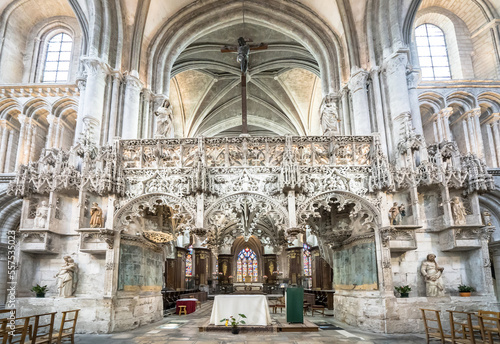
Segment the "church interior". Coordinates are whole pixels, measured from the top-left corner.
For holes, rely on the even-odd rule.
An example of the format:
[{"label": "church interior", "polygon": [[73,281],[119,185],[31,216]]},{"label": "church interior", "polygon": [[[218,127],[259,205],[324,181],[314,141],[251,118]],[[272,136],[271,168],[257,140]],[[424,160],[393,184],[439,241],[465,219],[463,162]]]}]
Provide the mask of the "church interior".
[{"label": "church interior", "polygon": [[426,308],[448,321],[448,311],[491,312],[493,319],[500,318],[500,205],[500,1],[487,0],[0,0],[0,311],[14,309],[18,319],[49,313],[57,325],[61,312],[75,310],[76,333],[110,335],[150,327],[187,310],[179,302],[199,301],[188,315],[217,328],[216,311],[227,317],[216,300],[247,304],[248,322],[255,304],[263,301],[268,326],[270,314],[292,314],[295,291],[301,294],[298,313],[321,311],[343,326],[382,335],[427,334]]}]

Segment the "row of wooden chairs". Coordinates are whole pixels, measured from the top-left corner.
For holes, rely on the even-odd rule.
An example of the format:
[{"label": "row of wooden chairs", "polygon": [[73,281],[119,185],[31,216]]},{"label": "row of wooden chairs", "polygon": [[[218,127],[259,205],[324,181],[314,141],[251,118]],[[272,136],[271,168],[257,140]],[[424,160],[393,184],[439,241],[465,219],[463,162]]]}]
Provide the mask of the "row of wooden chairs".
[{"label": "row of wooden chairs", "polygon": [[473,344],[487,344],[500,343],[500,312],[483,311],[481,310],[476,313],[472,312],[466,312],[447,310],[449,316],[450,328],[449,332],[444,331],[441,320],[440,311],[427,309],[420,309],[423,317],[427,340],[427,343],[429,344],[432,339],[441,341],[442,344],[446,343]]},{"label": "row of wooden chairs", "polygon": [[[26,343],[35,344],[51,344],[55,343],[60,344],[64,340],[68,339],[74,344],[74,337],[79,310],[80,309],[63,312],[59,330],[55,331],[54,326],[55,319],[57,312],[47,313],[24,317],[15,317],[11,319],[8,317],[0,319],[0,338],[1,344],[14,344],[18,343],[22,344]],[[12,310],[15,315],[15,310],[6,309],[0,310],[0,314],[10,313]]]}]

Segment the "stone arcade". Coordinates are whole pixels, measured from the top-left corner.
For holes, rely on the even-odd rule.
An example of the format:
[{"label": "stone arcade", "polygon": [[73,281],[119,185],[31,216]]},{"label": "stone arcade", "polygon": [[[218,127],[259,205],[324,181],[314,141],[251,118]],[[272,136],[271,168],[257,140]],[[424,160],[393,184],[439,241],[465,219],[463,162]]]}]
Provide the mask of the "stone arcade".
[{"label": "stone arcade", "polygon": [[[122,332],[163,318],[162,291],[198,288],[211,292],[280,292],[281,283],[335,291],[335,319],[376,332],[422,332],[419,308],[497,309],[500,288],[500,222],[500,54],[500,4],[492,1],[405,0],[401,1],[223,0],[136,1],[104,0],[17,0],[0,2],[0,304],[5,303],[7,287],[7,231],[16,231],[17,308],[21,314],[81,308],[78,332]],[[234,55],[219,53],[230,37],[250,37],[268,48],[252,52],[241,85],[241,68]],[[470,299],[457,296],[459,284],[471,285],[477,290]],[[47,297],[34,299],[30,288],[37,284],[49,286]],[[394,286],[411,285],[410,298],[397,298]],[[242,101],[248,122],[242,123]]]}]

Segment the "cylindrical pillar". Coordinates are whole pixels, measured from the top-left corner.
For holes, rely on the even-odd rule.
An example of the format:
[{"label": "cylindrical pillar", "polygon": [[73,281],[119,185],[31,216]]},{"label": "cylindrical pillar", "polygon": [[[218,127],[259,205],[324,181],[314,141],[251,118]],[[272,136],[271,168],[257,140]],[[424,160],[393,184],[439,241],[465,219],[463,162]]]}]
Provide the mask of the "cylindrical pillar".
[{"label": "cylindrical pillar", "polygon": [[140,93],[142,89],[142,84],[138,77],[137,71],[134,71],[125,77],[125,92],[123,112],[122,131],[122,139],[137,139],[139,131],[139,120],[140,98]]},{"label": "cylindrical pillar", "polygon": [[367,88],[367,80],[369,73],[359,68],[351,77],[348,83],[348,86],[352,95],[353,117],[352,128],[353,130],[352,135],[370,135],[372,132],[370,115]]}]

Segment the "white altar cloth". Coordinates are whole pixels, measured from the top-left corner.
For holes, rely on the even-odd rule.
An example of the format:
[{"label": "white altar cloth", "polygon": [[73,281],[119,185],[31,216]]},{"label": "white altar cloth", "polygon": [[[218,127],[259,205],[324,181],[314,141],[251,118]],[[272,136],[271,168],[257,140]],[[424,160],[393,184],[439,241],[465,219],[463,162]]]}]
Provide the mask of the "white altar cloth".
[{"label": "white altar cloth", "polygon": [[225,318],[229,318],[231,315],[239,320],[238,314],[244,314],[248,319],[243,319],[246,323],[246,325],[253,325],[266,326],[271,324],[271,319],[267,299],[265,295],[219,295],[214,297],[214,300],[212,312],[210,320],[210,324],[225,326],[225,323],[219,321]]}]

